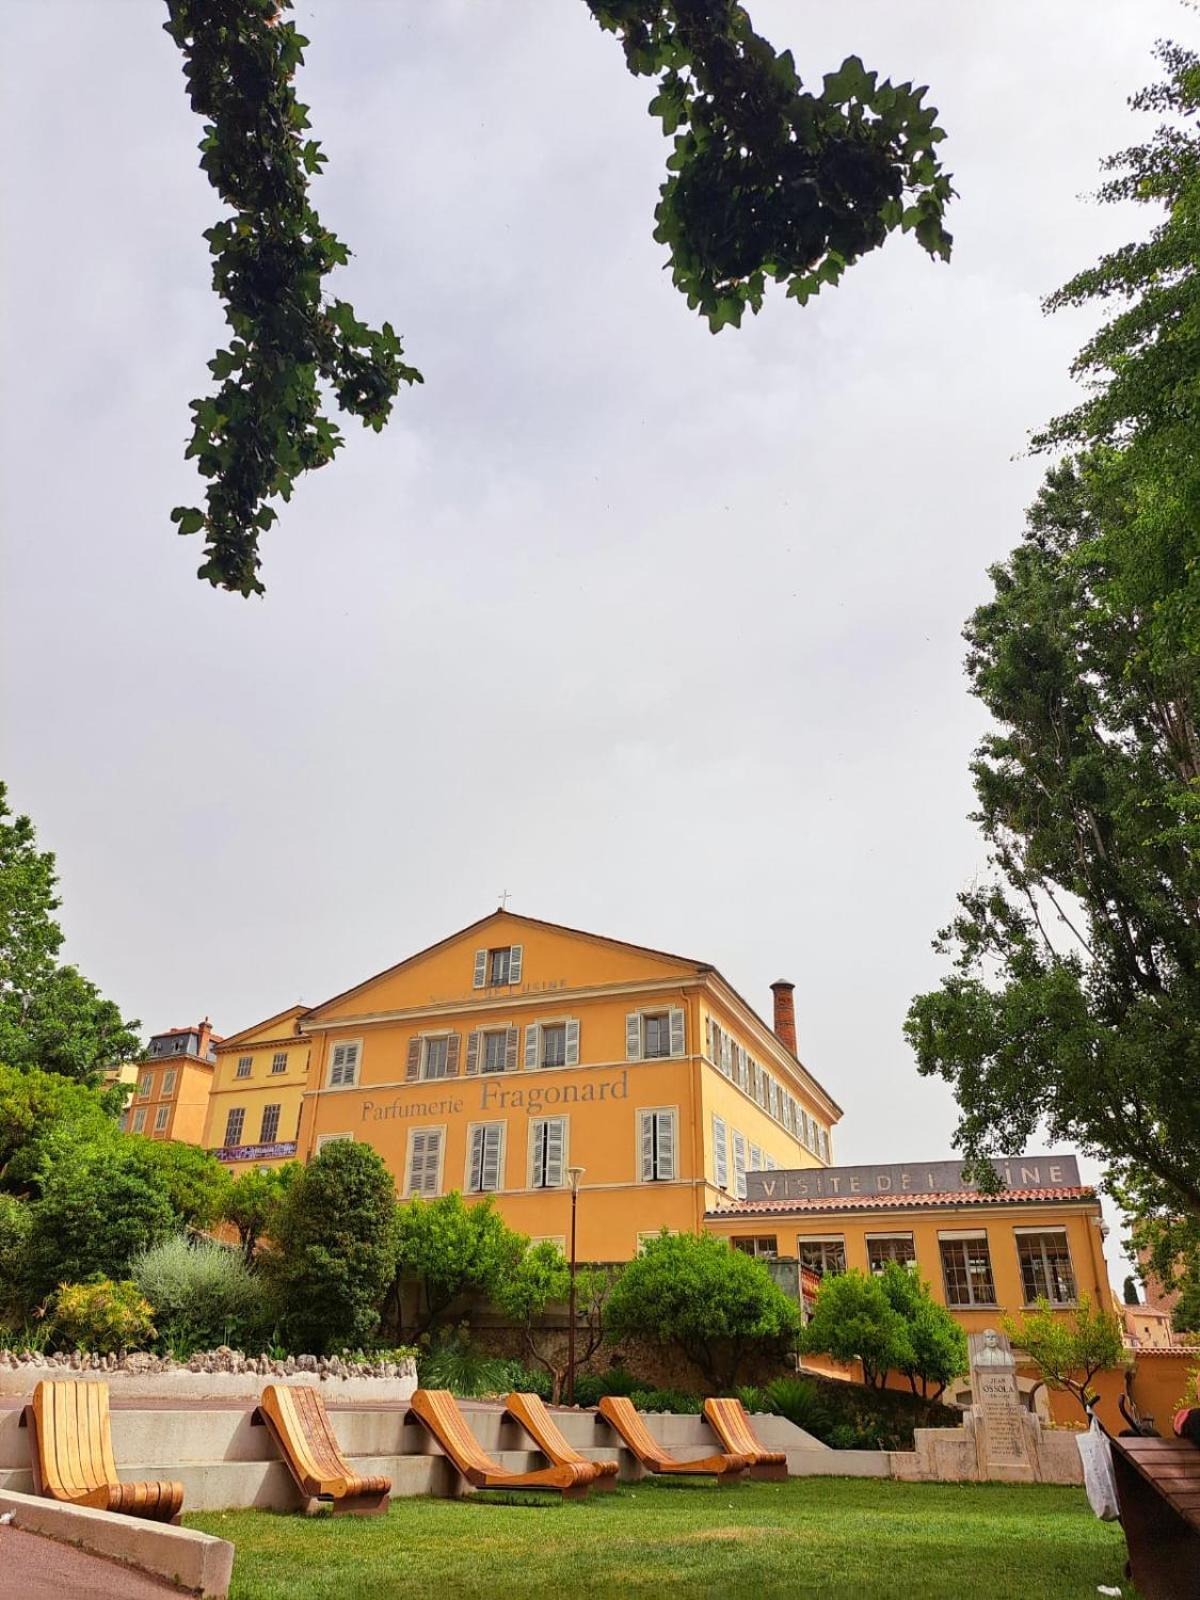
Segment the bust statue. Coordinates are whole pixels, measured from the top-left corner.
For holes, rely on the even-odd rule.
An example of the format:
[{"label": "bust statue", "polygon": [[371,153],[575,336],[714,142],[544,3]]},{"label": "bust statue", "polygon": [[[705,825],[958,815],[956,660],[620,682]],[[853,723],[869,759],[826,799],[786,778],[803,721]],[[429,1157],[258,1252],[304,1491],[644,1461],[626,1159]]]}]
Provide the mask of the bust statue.
[{"label": "bust statue", "polygon": [[1015,1361],[1010,1351],[1001,1344],[1000,1337],[995,1329],[985,1329],[982,1336],[972,1341],[974,1348],[971,1354],[971,1364],[975,1367],[987,1367],[1011,1370],[1015,1368]]}]

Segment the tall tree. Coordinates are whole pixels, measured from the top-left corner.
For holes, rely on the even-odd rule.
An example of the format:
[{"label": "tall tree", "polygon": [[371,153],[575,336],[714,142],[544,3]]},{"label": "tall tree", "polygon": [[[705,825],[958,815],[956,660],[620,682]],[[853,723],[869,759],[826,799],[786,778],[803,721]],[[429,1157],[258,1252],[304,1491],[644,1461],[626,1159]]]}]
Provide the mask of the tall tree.
[{"label": "tall tree", "polygon": [[1102,199],[1153,204],[1163,212],[1149,239],[1115,251],[1052,297],[1048,307],[1115,301],[1118,309],[1080,354],[1074,370],[1091,384],[1088,398],[1039,436],[1038,447],[1077,450],[1049,472],[1019,548],[990,572],[995,593],[966,626],[970,687],[998,725],[978,749],[972,770],[991,871],[959,900],[959,914],[938,940],[955,965],[939,990],[914,999],[905,1028],[922,1070],[950,1081],[960,1104],[959,1142],[971,1158],[1023,1146],[1040,1124],[1105,1161],[1114,1187],[1144,1224],[1173,1230],[1163,1259],[1196,1238],[1200,1209],[1200,555],[1200,61],[1169,44],[1159,50],[1169,77],[1132,102],[1167,118],[1148,142],[1112,157]]},{"label": "tall tree", "polygon": [[13,814],[8,804],[6,786],[0,782],[0,1062],[22,1070],[39,1068],[90,1083],[105,1069],[136,1056],[139,1046],[136,1021],[124,1021],[117,1006],[106,998],[72,966],[61,966],[57,960],[64,936],[54,914],[60,906],[54,855],[38,850],[34,826],[27,816]]},{"label": "tall tree", "polygon": [[[219,388],[191,405],[195,424],[187,452],[209,483],[205,507],[177,507],[171,516],[181,534],[204,533],[206,554],[198,576],[241,594],[260,592],[258,538],[278,518],[271,499],[289,500],[297,475],[330,462],[343,438],[322,407],[319,383],[330,386],[340,408],[379,431],[402,383],[420,382],[389,322],[370,329],[347,302],[325,298],[324,280],[349,257],[347,247],[322,224],[309,199],[309,181],[326,161],[292,85],[308,42],[284,16],[294,0],[167,0],[167,31],[183,53],[191,107],[205,118],[201,165],[232,214],[207,231],[215,285],[234,338],[208,363]],[[735,0],[586,0],[600,27],[619,35],[630,72],[659,79],[650,108],[674,139],[654,237],[669,248],[674,283],[715,332],[760,308],[768,279],[784,284],[801,305],[896,229],[911,230],[930,255],[948,257],[951,241],[942,221],[952,190],[936,156],[942,133],[921,89],[881,81],[852,56],[813,94],[803,89],[790,52],[776,53]]]}]

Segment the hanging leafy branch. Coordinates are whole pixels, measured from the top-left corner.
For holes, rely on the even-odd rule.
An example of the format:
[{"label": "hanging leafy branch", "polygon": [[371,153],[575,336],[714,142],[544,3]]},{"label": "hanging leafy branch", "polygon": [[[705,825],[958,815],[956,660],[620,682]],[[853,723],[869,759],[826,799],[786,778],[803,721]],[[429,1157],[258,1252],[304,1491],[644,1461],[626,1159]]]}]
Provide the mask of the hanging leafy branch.
[{"label": "hanging leafy branch", "polygon": [[293,0],[169,0],[166,30],[182,50],[191,108],[206,118],[200,165],[234,214],[208,230],[214,284],[235,337],[208,365],[219,385],[217,392],[192,402],[194,429],[187,451],[209,482],[205,509],[178,506],[171,514],[181,534],[205,533],[205,559],[197,575],[242,594],[260,592],[258,538],[278,517],[269,499],[289,500],[297,473],[327,464],[343,441],[337,425],[323,411],[319,380],[331,386],[339,406],[379,432],[402,382],[420,382],[420,374],[402,361],[402,346],[389,322],[376,331],[361,322],[348,302],[324,299],[324,278],[348,257],[347,247],[322,224],[308,198],[308,180],[326,160],[316,140],[303,138],[310,121],[291,84],[308,41],[281,17]]},{"label": "hanging leafy branch", "polygon": [[[243,595],[261,591],[258,540],[277,518],[271,499],[289,500],[298,473],[326,464],[343,441],[337,425],[323,410],[321,384],[330,387],[340,407],[380,430],[401,384],[421,381],[389,323],[373,331],[344,300],[325,300],[325,278],[349,253],[311,207],[307,185],[325,160],[291,84],[307,42],[284,17],[294,0],[167,0],[167,31],[183,53],[191,107],[205,118],[201,166],[233,214],[206,232],[214,262],[212,279],[235,337],[208,365],[220,387],[192,403],[194,430],[187,452],[209,483],[205,508],[179,506],[171,515],[181,534],[205,534],[205,558],[198,575]],[[942,222],[952,190],[935,152],[944,135],[921,89],[879,81],[853,56],[825,80],[821,96],[804,92],[790,52],[776,53],[735,0],[586,0],[600,26],[619,35],[631,73],[660,76],[651,108],[674,139],[654,237],[668,246],[674,283],[715,332],[761,307],[768,278],[784,284],[801,305],[897,228],[913,232],[931,255],[948,257],[951,242]]]},{"label": "hanging leafy branch", "polygon": [[826,78],[820,97],[804,91],[789,50],[779,54],[753,29],[748,13],[735,0],[586,0],[599,25],[620,35],[629,71],[636,75],[660,75],[659,90],[649,107],[675,142],[656,215],[655,239],[669,247],[673,281],[715,333],[728,324],[739,325],[746,306],[758,313],[768,279],[788,284],[788,295],[804,304],[825,284],[837,284],[848,266],[883,242],[893,229],[911,230],[929,254],[948,258],[952,242],[942,219],[953,192],[935,152],[945,133],[936,125],[937,110],[923,105],[924,90],[880,81],[854,56]]}]

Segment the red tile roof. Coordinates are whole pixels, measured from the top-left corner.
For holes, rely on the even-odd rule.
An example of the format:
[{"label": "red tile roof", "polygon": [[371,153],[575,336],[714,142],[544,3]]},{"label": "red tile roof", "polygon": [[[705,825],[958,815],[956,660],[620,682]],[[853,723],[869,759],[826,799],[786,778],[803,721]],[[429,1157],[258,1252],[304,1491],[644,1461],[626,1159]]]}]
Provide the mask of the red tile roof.
[{"label": "red tile roof", "polygon": [[973,1190],[920,1193],[826,1196],[775,1200],[739,1201],[735,1206],[705,1212],[707,1218],[728,1219],[740,1216],[789,1215],[794,1213],[884,1209],[899,1210],[967,1205],[996,1205],[1037,1202],[1056,1202],[1095,1199],[1095,1189],[1089,1186],[1006,1189],[992,1195]]}]

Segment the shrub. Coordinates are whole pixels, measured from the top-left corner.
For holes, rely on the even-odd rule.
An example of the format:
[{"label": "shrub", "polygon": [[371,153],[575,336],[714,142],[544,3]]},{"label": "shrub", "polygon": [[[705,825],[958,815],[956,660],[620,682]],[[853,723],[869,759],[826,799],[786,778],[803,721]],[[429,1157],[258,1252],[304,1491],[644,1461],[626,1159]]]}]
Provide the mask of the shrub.
[{"label": "shrub", "polygon": [[396,1204],[393,1178],[381,1157],[368,1144],[341,1139],[326,1145],[292,1182],[275,1221],[275,1250],[269,1257],[272,1279],[279,1295],[282,1333],[292,1348],[315,1353],[371,1341],[379,1324],[381,1304],[395,1272]]},{"label": "shrub", "polygon": [[41,1198],[31,1204],[32,1226],[29,1243],[30,1292],[36,1297],[47,1293],[62,1281],[85,1282],[95,1277],[126,1279],[135,1256],[178,1229],[176,1214],[162,1178],[145,1167],[123,1144],[112,1148],[76,1149],[57,1158],[46,1180]]},{"label": "shrub", "polygon": [[244,1342],[257,1333],[260,1338],[270,1331],[267,1296],[262,1282],[249,1270],[240,1252],[206,1239],[191,1242],[178,1235],[151,1248],[136,1259],[131,1270],[138,1287],[153,1306],[160,1339],[178,1359],[186,1359],[195,1350]]},{"label": "shrub", "polygon": [[669,1389],[637,1389],[629,1396],[638,1411],[667,1412],[683,1414],[700,1414],[703,1409],[703,1397]]},{"label": "shrub", "polygon": [[63,1283],[49,1301],[48,1314],[58,1342],[103,1354],[145,1346],[155,1335],[151,1307],[133,1282],[100,1278],[87,1283]]},{"label": "shrub", "polygon": [[609,1298],[606,1317],[609,1338],[643,1337],[677,1348],[698,1368],[715,1392],[730,1392],[746,1359],[753,1353],[784,1349],[794,1339],[799,1323],[797,1306],[776,1284],[764,1264],[711,1235],[669,1234],[664,1231],[624,1268]]},{"label": "shrub", "polygon": [[456,1395],[470,1398],[509,1392],[508,1378],[514,1363],[486,1354],[471,1343],[467,1328],[463,1326],[446,1334],[418,1360],[418,1381],[421,1387],[447,1389]]},{"label": "shrub", "polygon": [[535,1393],[543,1400],[549,1402],[553,1397],[553,1380],[550,1373],[543,1368],[532,1368],[515,1359],[504,1363],[505,1369],[503,1384],[496,1392],[506,1394],[510,1392]]},{"label": "shrub", "polygon": [[20,1312],[26,1304],[23,1289],[28,1274],[30,1237],[32,1232],[32,1216],[29,1206],[11,1195],[0,1193],[0,1315]]},{"label": "shrub", "polygon": [[800,1378],[780,1378],[768,1385],[763,1396],[767,1409],[784,1417],[795,1425],[822,1441],[828,1443],[828,1434],[835,1424],[829,1407],[816,1383]]}]

